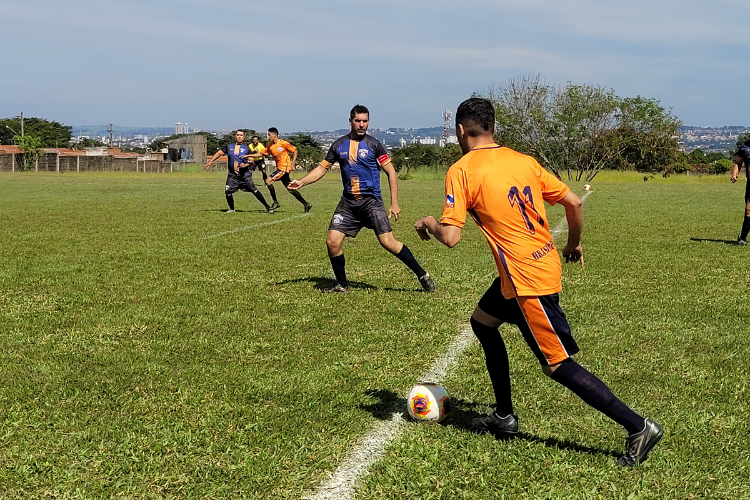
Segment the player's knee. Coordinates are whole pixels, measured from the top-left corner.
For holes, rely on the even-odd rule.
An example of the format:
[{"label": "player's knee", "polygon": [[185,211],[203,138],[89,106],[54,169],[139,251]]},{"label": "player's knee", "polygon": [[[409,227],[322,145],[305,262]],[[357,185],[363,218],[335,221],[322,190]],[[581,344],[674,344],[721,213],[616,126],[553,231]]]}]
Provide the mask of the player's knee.
[{"label": "player's knee", "polygon": [[330,256],[335,256],[341,254],[341,242],[338,241],[329,236],[326,240],[326,244],[328,252]]},{"label": "player's knee", "polygon": [[546,376],[551,377],[555,370],[559,367],[561,363],[555,363],[557,364],[549,365],[542,365],[541,367],[543,372]]}]

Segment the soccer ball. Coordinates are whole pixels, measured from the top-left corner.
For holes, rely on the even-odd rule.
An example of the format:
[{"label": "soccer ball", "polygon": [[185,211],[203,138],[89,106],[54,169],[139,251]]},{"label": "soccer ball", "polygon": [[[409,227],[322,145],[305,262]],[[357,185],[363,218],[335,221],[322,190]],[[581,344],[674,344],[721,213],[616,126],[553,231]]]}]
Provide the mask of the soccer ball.
[{"label": "soccer ball", "polygon": [[408,413],[414,420],[437,423],[441,422],[450,410],[450,402],[446,389],[434,383],[425,382],[414,387],[409,394],[407,400]]},{"label": "soccer ball", "polygon": [[585,184],[583,187],[584,190],[589,191],[591,190],[591,186],[589,184]]}]

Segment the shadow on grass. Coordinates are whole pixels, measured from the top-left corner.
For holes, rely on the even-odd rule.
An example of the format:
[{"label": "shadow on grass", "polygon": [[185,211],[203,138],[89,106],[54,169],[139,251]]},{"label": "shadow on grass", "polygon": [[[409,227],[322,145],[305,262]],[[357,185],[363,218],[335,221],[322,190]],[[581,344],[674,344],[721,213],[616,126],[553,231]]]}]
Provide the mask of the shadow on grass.
[{"label": "shadow on grass", "polygon": [[[379,420],[391,420],[393,413],[397,412],[407,415],[407,405],[406,398],[402,397],[390,390],[368,390],[365,395],[376,400],[373,404],[359,405],[358,408],[366,410]],[[455,398],[450,398],[451,406],[449,413],[445,420],[438,425],[448,426],[474,433],[477,433],[471,424],[472,419],[485,416],[485,412],[477,410],[480,406],[484,409],[484,405]],[[619,458],[620,453],[612,450],[586,446],[574,442],[552,438],[543,438],[524,432],[519,432],[515,439],[542,444],[547,447],[597,455],[601,454]],[[507,440],[507,438],[495,436],[497,440]]]},{"label": "shadow on grass", "polygon": [[706,242],[723,243],[727,245],[738,246],[737,241],[738,240],[726,240],[718,239],[700,238],[690,237],[691,241],[702,242]]},{"label": "shadow on grass", "polygon": [[[276,282],[271,284],[276,286],[306,282],[312,283],[314,288],[322,291],[323,289],[331,287],[335,284],[335,281],[327,277],[303,277]],[[409,292],[418,291],[423,293],[423,289],[409,289],[385,287],[382,289],[367,283],[354,281],[349,281],[349,289],[380,290],[390,291]]]}]

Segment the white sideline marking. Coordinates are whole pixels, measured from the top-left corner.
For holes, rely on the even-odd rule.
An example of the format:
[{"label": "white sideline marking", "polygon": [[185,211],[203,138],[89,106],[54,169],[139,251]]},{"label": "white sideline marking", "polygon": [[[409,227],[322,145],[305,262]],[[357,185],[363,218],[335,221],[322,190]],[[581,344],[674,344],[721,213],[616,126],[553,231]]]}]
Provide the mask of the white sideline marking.
[{"label": "white sideline marking", "polygon": [[[380,459],[389,443],[399,435],[403,427],[404,420],[402,411],[394,411],[389,420],[377,422],[354,449],[348,454],[341,465],[320,485],[315,493],[303,496],[304,500],[350,500],[354,498],[355,488],[357,479],[368,471],[370,467]],[[471,328],[465,328],[448,348],[446,354],[435,362],[430,369],[418,381],[440,383],[466,348],[470,345],[474,338]]]},{"label": "white sideline marking", "polygon": [[286,218],[262,223],[236,228],[231,230],[200,238],[200,240],[204,240],[214,238],[225,235],[265,226],[277,224],[295,219],[312,215],[312,213],[309,212]]},{"label": "white sideline marking", "polygon": [[[302,500],[350,500],[354,498],[357,480],[369,470],[383,455],[387,446],[397,437],[403,429],[404,420],[402,411],[394,411],[389,420],[376,422],[359,444],[352,449],[339,466],[318,488],[315,493],[303,495]],[[459,335],[448,348],[444,356],[434,362],[430,370],[419,379],[420,382],[441,382],[466,348],[471,344],[474,339],[473,331],[468,326]],[[553,237],[558,235],[568,223],[564,217],[551,232]],[[583,203],[591,191],[587,191],[581,199]]]}]

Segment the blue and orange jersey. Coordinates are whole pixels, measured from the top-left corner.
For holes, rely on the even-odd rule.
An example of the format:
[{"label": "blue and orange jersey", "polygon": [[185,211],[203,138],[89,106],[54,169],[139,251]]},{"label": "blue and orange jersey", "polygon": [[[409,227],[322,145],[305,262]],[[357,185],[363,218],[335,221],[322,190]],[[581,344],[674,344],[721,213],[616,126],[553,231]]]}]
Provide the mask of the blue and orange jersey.
[{"label": "blue and orange jersey", "polygon": [[375,197],[382,202],[380,184],[380,168],[390,163],[391,161],[384,146],[378,140],[366,134],[361,141],[354,140],[347,135],[340,138],[333,143],[324,160],[319,164],[328,170],[334,163],[339,162],[344,188],[344,194],[358,198],[366,195]]},{"label": "blue and orange jersey", "polygon": [[270,142],[266,147],[262,154],[266,155],[272,155],[275,161],[277,169],[287,172],[291,172],[292,163],[289,153],[293,153],[296,151],[296,147],[287,141],[279,138],[276,143]]},{"label": "blue and orange jersey", "polygon": [[493,253],[502,283],[502,294],[507,299],[522,296],[537,296],[553,294],[561,290],[561,262],[551,235],[544,205],[545,201],[554,205],[568,194],[569,188],[543,168],[534,158],[495,144],[479,146],[465,155],[448,170],[445,183],[446,198],[441,223],[463,227],[467,211],[472,216],[486,238]]},{"label": "blue and orange jersey", "polygon": [[220,151],[227,155],[228,159],[228,170],[231,172],[236,172],[243,168],[247,168],[249,164],[249,159],[239,157],[251,154],[250,148],[246,145],[233,143],[222,147]]}]

